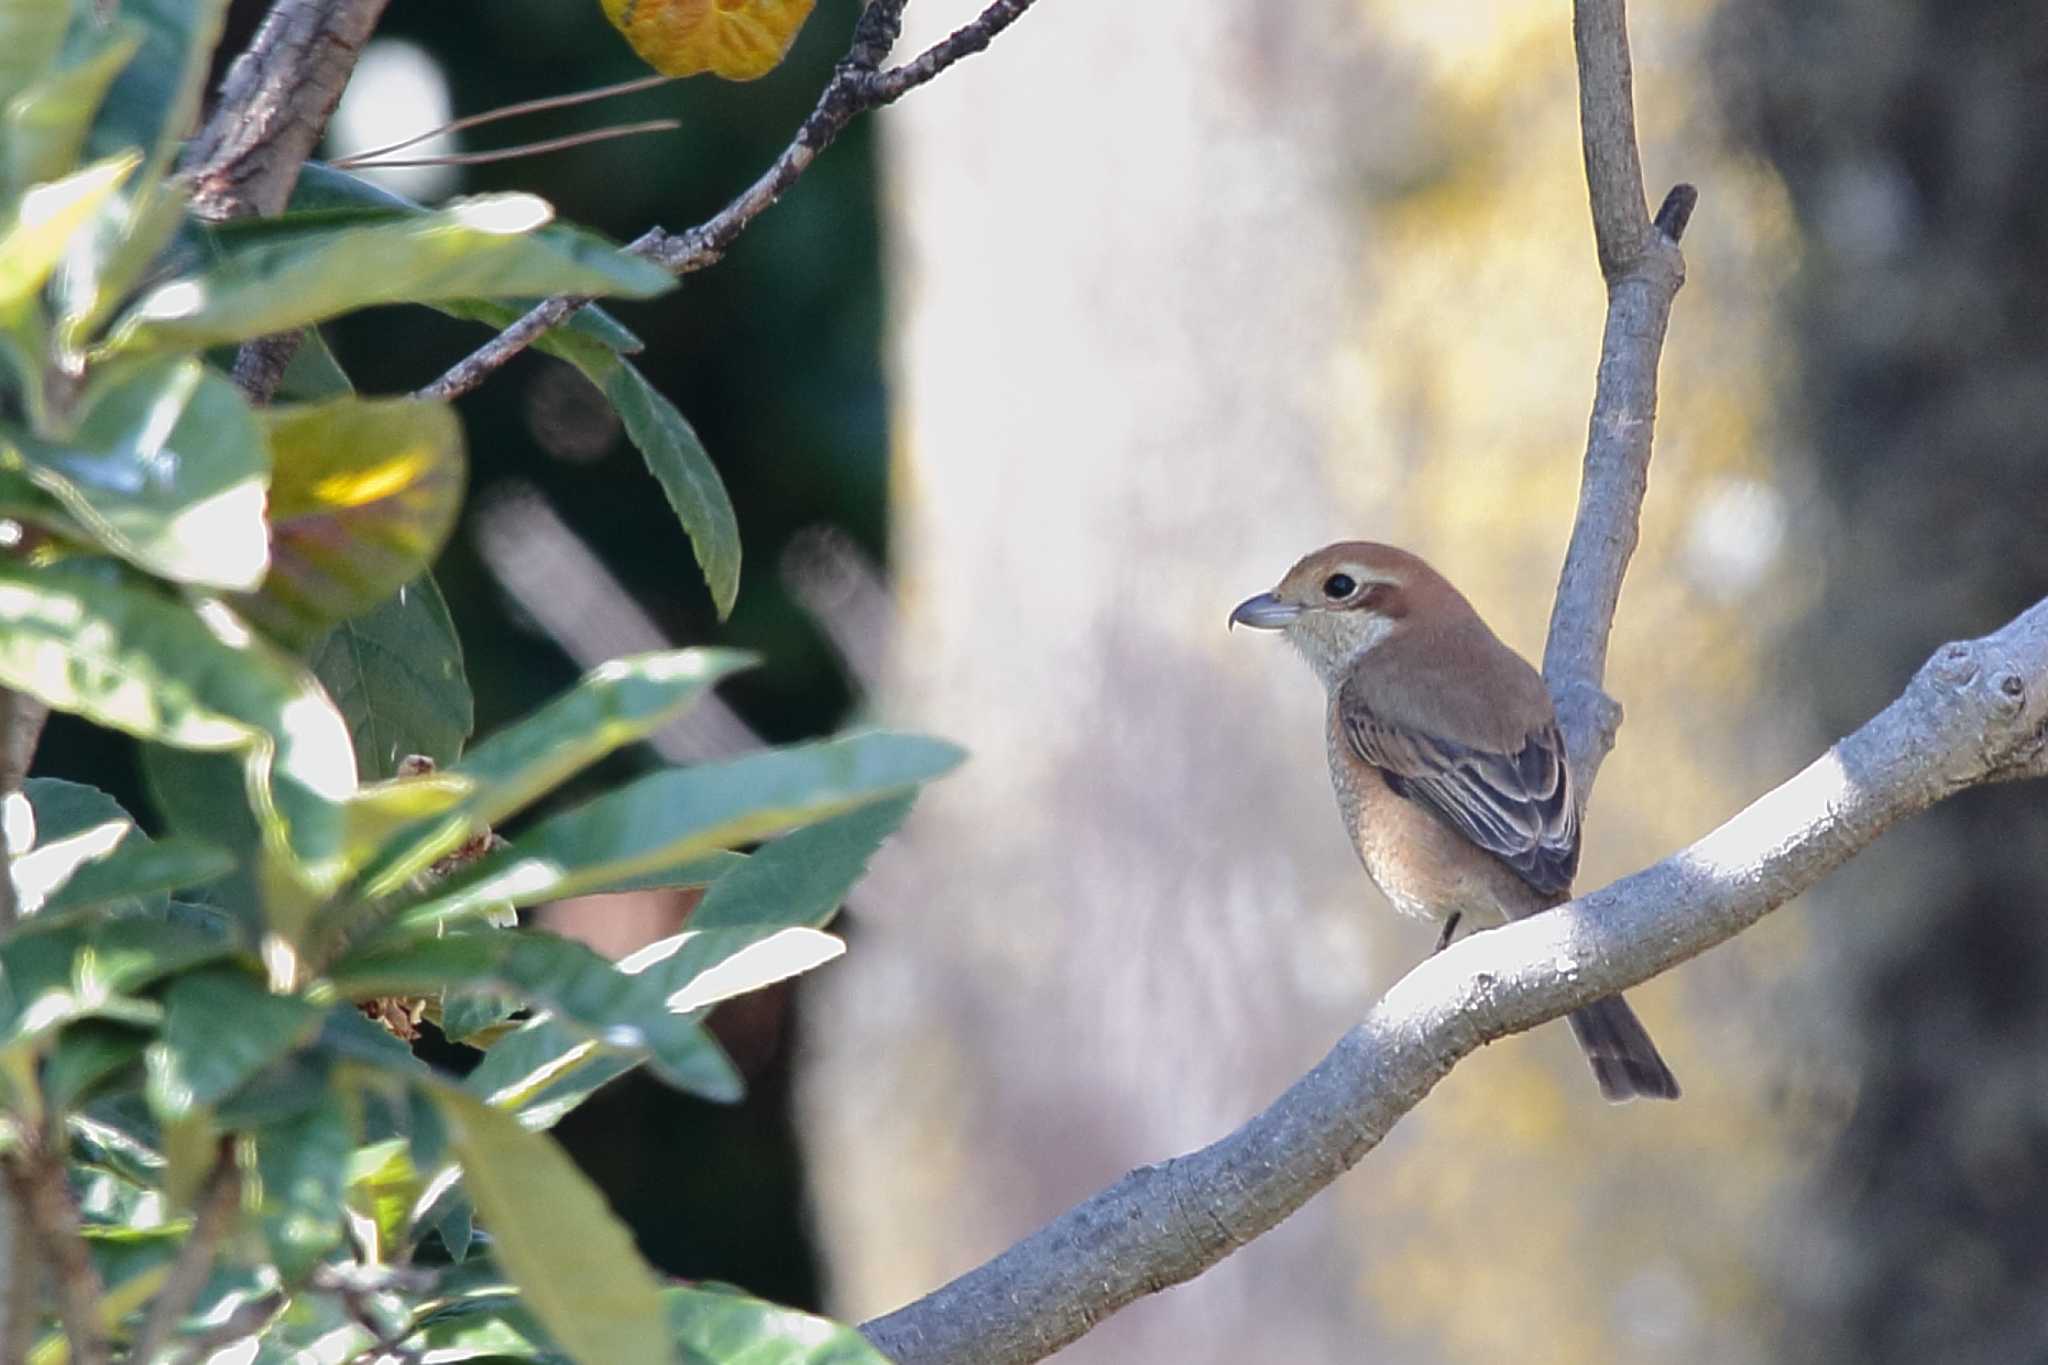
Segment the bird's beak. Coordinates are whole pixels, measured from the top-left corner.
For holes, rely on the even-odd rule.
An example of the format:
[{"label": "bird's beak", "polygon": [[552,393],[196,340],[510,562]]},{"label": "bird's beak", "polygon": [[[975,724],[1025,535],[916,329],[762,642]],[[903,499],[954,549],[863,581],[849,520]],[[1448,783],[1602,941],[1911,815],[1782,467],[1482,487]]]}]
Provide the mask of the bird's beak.
[{"label": "bird's beak", "polygon": [[1229,622],[1231,626],[1241,623],[1256,629],[1282,629],[1296,620],[1302,613],[1302,607],[1283,600],[1273,593],[1267,592],[1248,599],[1237,606],[1230,615]]}]

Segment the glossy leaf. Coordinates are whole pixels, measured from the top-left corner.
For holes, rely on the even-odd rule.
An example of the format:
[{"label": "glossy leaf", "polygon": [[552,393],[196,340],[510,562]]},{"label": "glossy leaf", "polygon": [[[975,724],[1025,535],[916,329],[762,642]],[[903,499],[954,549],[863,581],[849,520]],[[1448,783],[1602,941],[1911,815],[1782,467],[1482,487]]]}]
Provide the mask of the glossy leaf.
[{"label": "glossy leaf", "polygon": [[625,35],[636,53],[653,68],[667,76],[686,76],[709,72],[728,80],[745,81],[761,77],[779,65],[811,11],[815,0],[602,0],[607,17]]},{"label": "glossy leaf", "polygon": [[107,158],[56,181],[40,185],[22,196],[0,242],[0,318],[12,319],[31,303],[74,240],[102,204],[133,172],[141,158],[131,153]]},{"label": "glossy leaf", "polygon": [[218,256],[198,273],[160,285],[143,296],[120,321],[110,344],[115,350],[220,345],[300,327],[367,307],[385,304],[564,293],[599,296],[651,297],[673,287],[675,281],[656,265],[624,254],[591,234],[551,223],[552,208],[529,194],[504,194],[475,197],[426,214],[348,212],[294,215],[216,229]]},{"label": "glossy leaf", "polygon": [[610,1051],[648,1055],[655,1070],[675,1085],[687,1087],[698,1081],[702,1050],[693,1025],[670,1012],[660,983],[631,976],[580,942],[533,931],[487,931],[451,935],[352,955],[336,964],[328,975],[334,990],[350,999],[390,996],[432,996],[447,990],[504,991],[548,1009],[582,1035]]},{"label": "glossy leaf", "polygon": [[232,382],[189,358],[124,367],[87,393],[84,416],[69,436],[57,441],[18,437],[27,476],[103,547],[158,576],[194,585],[233,589],[255,588],[270,565],[264,506],[271,459],[257,418]]},{"label": "glossy leaf", "polygon": [[452,1146],[462,1164],[465,1184],[494,1240],[492,1256],[519,1288],[524,1303],[571,1358],[610,1365],[665,1365],[673,1359],[663,1301],[654,1276],[639,1255],[630,1233],[611,1211],[600,1194],[550,1139],[524,1130],[516,1119],[453,1088],[436,1087],[432,1093],[447,1125]]},{"label": "glossy leaf", "polygon": [[134,994],[157,980],[222,957],[231,949],[222,938],[161,920],[140,917],[90,922],[70,918],[43,923],[39,917],[24,923],[0,945],[0,1047],[37,1042],[72,1020],[99,1017],[124,1022],[155,1023],[162,1013],[153,1005],[136,999]]},{"label": "glossy leaf", "polygon": [[159,1040],[148,1050],[149,1096],[153,1109],[164,1119],[180,1118],[195,1107],[212,1110],[265,1068],[311,1039],[320,1027],[326,1010],[296,996],[273,994],[248,972],[223,967],[188,973],[174,981],[164,995],[164,1020]]},{"label": "glossy leaf", "polygon": [[854,1328],[734,1292],[683,1285],[663,1290],[670,1329],[684,1365],[889,1365],[888,1361]]},{"label": "glossy leaf", "polygon": [[234,869],[236,859],[224,849],[193,839],[175,835],[153,840],[134,830],[110,853],[85,864],[50,896],[43,909],[50,914],[77,909],[136,909],[155,912],[167,907],[170,892],[211,883]]},{"label": "glossy leaf", "polygon": [[58,69],[43,71],[33,84],[11,99],[0,96],[0,145],[4,147],[6,181],[17,189],[59,178],[80,161],[87,133],[113,80],[136,53],[143,36],[135,26],[117,21],[80,59]]},{"label": "glossy leaf", "polygon": [[394,777],[400,760],[411,754],[425,754],[443,768],[455,763],[473,727],[473,703],[454,626],[445,603],[431,576],[423,575],[371,610],[341,623],[314,645],[309,662],[348,724],[360,773],[366,782]]},{"label": "glossy leaf", "polygon": [[604,890],[618,880],[684,864],[710,851],[767,837],[878,800],[898,796],[949,771],[963,756],[954,746],[924,737],[878,732],[756,754],[727,762],[653,774],[545,821],[436,891],[431,900],[401,917],[412,925],[465,913],[498,901],[519,905]]},{"label": "glossy leaf", "polygon": [[368,876],[370,895],[385,896],[481,830],[503,821],[606,754],[651,735],[725,676],[751,662],[750,656],[727,650],[695,649],[625,657],[611,661],[590,672],[575,688],[473,747],[451,774],[472,783],[475,794]]},{"label": "glossy leaf", "polygon": [[329,626],[373,610],[424,572],[444,543],[460,507],[464,469],[461,428],[450,406],[412,400],[339,399],[317,404],[266,409],[263,418],[274,463],[270,498],[271,570],[258,593],[237,599],[245,613],[267,632],[297,647],[310,646]]},{"label": "glossy leaf", "polygon": [[19,796],[8,798],[5,809],[5,839],[12,862],[11,870],[22,914],[36,914],[48,899],[94,859],[105,857],[135,831],[134,821],[113,798],[95,788],[59,779],[29,778]]},{"label": "glossy leaf", "polygon": [[691,916],[690,928],[701,931],[749,927],[822,926],[829,920],[864,873],[876,850],[901,827],[915,801],[911,796],[872,804],[786,835],[758,849],[745,863],[714,883]]},{"label": "glossy leaf", "polygon": [[251,796],[267,827],[296,854],[299,876],[313,885],[330,885],[340,877],[344,826],[341,804],[356,787],[353,753],[346,727],[309,673],[249,633],[239,620],[215,603],[194,610],[101,564],[71,563],[30,572],[0,564],[0,682],[109,727],[178,748],[241,753]]}]

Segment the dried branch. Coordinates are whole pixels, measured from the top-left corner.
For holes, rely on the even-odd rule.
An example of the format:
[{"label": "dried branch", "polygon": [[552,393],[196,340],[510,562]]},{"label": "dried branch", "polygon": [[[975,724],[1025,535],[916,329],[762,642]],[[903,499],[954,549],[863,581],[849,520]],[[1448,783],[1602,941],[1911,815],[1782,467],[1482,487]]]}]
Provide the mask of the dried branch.
[{"label": "dried branch", "polygon": [[[908,63],[885,70],[881,66],[898,37],[907,0],[870,0],[857,22],[851,45],[791,142],[761,176],[710,219],[677,235],[655,227],[624,248],[681,276],[717,263],[748,226],[790,189],[816,159],[857,116],[890,103],[966,57],[982,50],[1030,8],[1034,0],[995,0],[977,18]],[[499,368],[590,301],[589,297],[563,296],[544,301],[419,392],[417,396],[447,400],[474,390]]]},{"label": "dried branch", "polygon": [[1237,1132],[1192,1154],[1132,1172],[998,1257],[925,1298],[861,1329],[897,1365],[1019,1365],[1044,1358],[1125,1304],[1196,1275],[1273,1226],[1366,1155],[1456,1062],[1480,1046],[1646,980],[1739,933],[1843,863],[1892,825],[1967,786],[2017,776],[2048,776],[2048,599],[1994,635],[1939,650],[1898,700],[1799,774],[1684,851],[1566,907],[1464,940],[1413,969],[1312,1071]]},{"label": "dried branch", "polygon": [[33,1230],[38,1257],[50,1271],[73,1365],[103,1365],[109,1358],[98,1315],[105,1288],[83,1240],[78,1212],[69,1189],[63,1154],[38,1140],[28,1140],[4,1162],[5,1180],[19,1216],[24,1216]]},{"label": "dried branch", "polygon": [[130,1356],[146,1365],[163,1349],[210,1279],[220,1242],[232,1226],[240,1207],[242,1188],[231,1139],[224,1139],[198,1204],[191,1229],[158,1290]]}]

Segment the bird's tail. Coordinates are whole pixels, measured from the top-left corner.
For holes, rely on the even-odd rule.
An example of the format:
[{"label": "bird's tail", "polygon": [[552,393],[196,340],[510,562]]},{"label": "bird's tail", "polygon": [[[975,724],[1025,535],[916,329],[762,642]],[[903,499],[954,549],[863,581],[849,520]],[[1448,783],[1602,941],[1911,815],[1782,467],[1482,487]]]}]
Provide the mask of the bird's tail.
[{"label": "bird's tail", "polygon": [[1637,1016],[1621,996],[1603,998],[1570,1014],[1569,1023],[1594,1072],[1604,1098],[1618,1102],[1638,1097],[1677,1099],[1681,1088]]}]

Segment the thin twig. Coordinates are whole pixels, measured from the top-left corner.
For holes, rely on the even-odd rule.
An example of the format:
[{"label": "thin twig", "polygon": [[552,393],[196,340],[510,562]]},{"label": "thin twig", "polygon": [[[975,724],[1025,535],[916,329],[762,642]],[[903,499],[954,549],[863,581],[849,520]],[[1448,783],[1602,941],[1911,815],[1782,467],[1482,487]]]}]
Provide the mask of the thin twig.
[{"label": "thin twig", "polygon": [[[857,116],[894,101],[964,58],[982,50],[1032,6],[1035,0],[995,0],[974,20],[911,61],[885,71],[882,66],[899,33],[906,0],[871,0],[856,24],[851,45],[791,142],[752,184],[710,219],[677,235],[653,228],[624,249],[682,275],[715,264],[752,222],[776,202]],[[563,296],[544,301],[418,392],[418,397],[448,400],[474,390],[498,369],[591,300],[587,297]]]},{"label": "thin twig", "polygon": [[210,1278],[220,1242],[232,1226],[240,1208],[242,1188],[231,1140],[223,1140],[185,1241],[157,1293],[132,1351],[132,1359],[146,1365],[164,1348]]},{"label": "thin twig", "polygon": [[674,131],[681,127],[680,120],[663,118],[590,130],[505,147],[466,153],[447,153],[410,158],[375,159],[352,158],[334,165],[355,169],[388,169],[424,166],[468,166],[490,164],[580,147],[631,136]]},{"label": "thin twig", "polygon": [[6,1303],[5,1339],[0,1341],[0,1360],[10,1365],[26,1361],[40,1327],[42,1288],[42,1269],[34,1230],[10,1191],[0,1182],[0,1204],[4,1204],[10,1249]]},{"label": "thin twig", "polygon": [[62,1151],[33,1139],[11,1154],[4,1163],[5,1178],[19,1214],[24,1215],[34,1231],[39,1257],[52,1274],[60,1317],[68,1340],[72,1365],[102,1365],[108,1357],[98,1315],[105,1287],[84,1243],[77,1209],[70,1192]]},{"label": "thin twig", "polygon": [[543,97],[502,106],[476,114],[459,117],[401,140],[335,159],[331,164],[340,168],[351,168],[382,159],[389,154],[441,136],[537,112],[577,106],[644,90],[668,83],[676,78],[660,75],[653,75],[561,95]]}]

